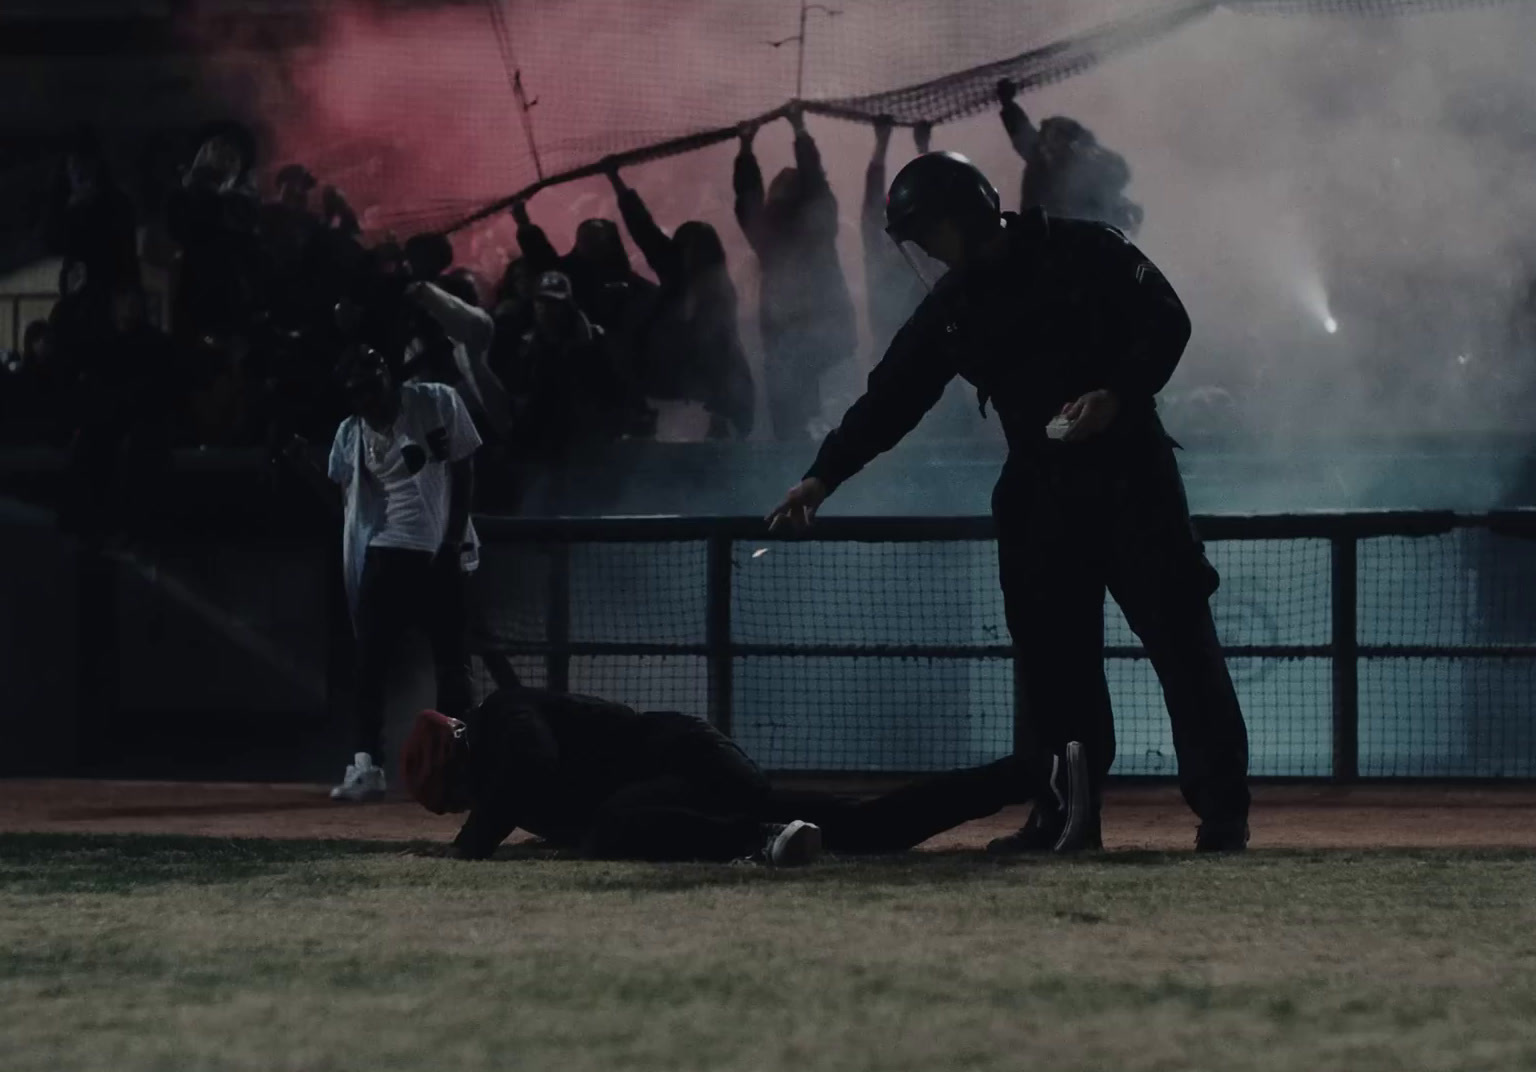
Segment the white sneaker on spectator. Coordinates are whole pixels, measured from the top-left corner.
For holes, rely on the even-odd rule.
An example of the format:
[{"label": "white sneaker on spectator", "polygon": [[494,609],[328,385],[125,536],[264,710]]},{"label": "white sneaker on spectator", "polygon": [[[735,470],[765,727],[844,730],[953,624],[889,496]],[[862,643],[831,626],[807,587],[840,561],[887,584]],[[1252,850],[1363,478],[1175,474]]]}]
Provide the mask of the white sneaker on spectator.
[{"label": "white sneaker on spectator", "polygon": [[330,793],[331,799],[357,803],[381,800],[385,796],[386,783],[384,770],[374,764],[370,753],[360,752],[355,754],[354,763],[348,766],[343,782],[332,789]]}]

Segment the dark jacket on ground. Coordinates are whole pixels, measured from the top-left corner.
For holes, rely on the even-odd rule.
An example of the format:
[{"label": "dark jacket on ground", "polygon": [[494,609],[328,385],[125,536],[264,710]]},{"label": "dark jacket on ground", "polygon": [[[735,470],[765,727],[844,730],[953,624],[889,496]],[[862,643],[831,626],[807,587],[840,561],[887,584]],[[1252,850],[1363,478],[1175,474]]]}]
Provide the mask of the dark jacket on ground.
[{"label": "dark jacket on ground", "polygon": [[[990,401],[1002,421],[1012,453],[1047,456],[1070,449],[1080,457],[1110,454],[1166,438],[1155,412],[1154,397],[1173,373],[1190,335],[1190,321],[1173,288],[1144,254],[1114,229],[1092,222],[1051,218],[1037,210],[1021,216],[1007,215],[1004,239],[993,254],[947,274],[898,333],[868,381],[866,393],[850,407],[840,426],[828,435],[809,473],[834,488],[904,437],[941,396],[948,382],[958,374],[976,387],[983,407]],[[1123,407],[1115,423],[1093,441],[1068,445],[1048,440],[1044,429],[1066,403],[1101,387],[1117,391]]]},{"label": "dark jacket on ground", "polygon": [[691,760],[690,747],[731,746],[706,724],[689,716],[673,713],[641,714],[624,705],[593,698],[532,689],[501,690],[466,716],[471,785],[471,811],[454,844],[461,854],[474,858],[487,857],[518,827],[558,845],[578,845],[586,836],[600,805],[626,786],[671,775],[676,764]]},{"label": "dark jacket on ground", "polygon": [[[734,177],[736,217],[762,266],[760,312],[763,342],[769,358],[803,360],[806,372],[817,373],[854,354],[858,343],[855,311],[837,252],[838,206],[813,138],[803,133],[793,141],[799,185],[792,197],[768,201],[759,162],[749,148],[736,157]],[[786,347],[805,353],[782,353]]]},{"label": "dark jacket on ground", "polygon": [[660,283],[660,291],[644,330],[643,359],[637,378],[649,397],[702,401],[711,415],[729,420],[740,438],[749,436],[753,428],[755,399],[751,372],[740,336],[736,291],[724,263],[689,278],[680,246],[657,225],[636,190],[626,188],[618,202],[626,226]]},{"label": "dark jacket on ground", "polygon": [[702,720],[672,712],[640,714],[625,706],[592,698],[519,688],[499,692],[466,716],[471,811],[453,846],[459,856],[486,859],[517,827],[590,856],[617,859],[736,859],[762,849],[763,824],[805,820],[821,825],[828,849],[837,852],[892,852],[907,849],[942,831],[1038,796],[1049,777],[1050,757],[1042,755],[1029,762],[1014,758],[920,780],[875,798],[863,799],[813,791],[773,788],[759,767],[733,742]]}]

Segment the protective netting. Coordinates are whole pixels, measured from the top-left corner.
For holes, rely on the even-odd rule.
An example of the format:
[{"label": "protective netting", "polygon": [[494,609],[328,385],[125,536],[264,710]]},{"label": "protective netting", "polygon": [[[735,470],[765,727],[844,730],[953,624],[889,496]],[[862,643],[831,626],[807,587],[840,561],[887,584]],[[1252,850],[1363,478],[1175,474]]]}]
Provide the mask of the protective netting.
[{"label": "protective netting", "polygon": [[[490,612],[481,645],[506,652],[533,685],[564,680],[570,688],[649,708],[721,716],[720,688],[728,672],[728,726],[745,749],[770,770],[918,772],[986,762],[1012,749],[1016,689],[990,539],[889,542],[730,543],[729,620],[710,629],[709,554],[704,541],[554,544],[490,543],[479,587]],[[1362,776],[1503,777],[1536,775],[1536,727],[1527,715],[1536,696],[1536,612],[1522,595],[1536,583],[1536,542],[1471,527],[1436,536],[1362,538],[1357,550],[1358,750]],[[1212,605],[1249,726],[1252,772],[1262,776],[1326,777],[1335,769],[1334,548],[1327,538],[1226,540],[1208,545],[1224,581]],[[1116,709],[1119,775],[1171,775],[1177,767],[1160,686],[1134,635],[1111,602],[1106,618],[1107,672]]]},{"label": "protective netting", "polygon": [[733,139],[742,121],[774,119],[798,102],[810,113],[865,123],[886,115],[902,125],[945,123],[992,108],[996,83],[1008,77],[1025,92],[1078,75],[1114,57],[1165,38],[1221,9],[1270,16],[1405,16],[1427,11],[1494,6],[1511,0],[1075,0],[905,0],[846,0],[828,5],[786,0],[724,5],[675,0],[641,5],[589,0],[547,6],[485,0],[477,27],[457,33],[455,47],[464,69],[504,71],[496,101],[478,100],[473,110],[441,116],[443,128],[475,124],[475,138],[499,143],[486,179],[502,187],[473,206],[477,191],[449,183],[458,193],[390,207],[383,217],[392,227],[463,227],[496,214],[515,198],[598,173],[605,158],[625,166],[696,151]]}]

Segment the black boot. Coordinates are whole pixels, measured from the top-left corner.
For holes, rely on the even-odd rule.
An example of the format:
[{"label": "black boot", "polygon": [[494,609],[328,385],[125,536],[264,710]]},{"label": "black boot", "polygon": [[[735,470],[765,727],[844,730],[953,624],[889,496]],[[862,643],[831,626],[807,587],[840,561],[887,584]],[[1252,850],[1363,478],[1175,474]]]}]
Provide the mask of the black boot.
[{"label": "black boot", "polygon": [[1097,817],[1089,784],[1085,754],[1080,742],[1069,742],[1062,754],[1053,756],[1049,785],[1051,796],[1037,801],[1025,825],[1013,834],[995,839],[986,847],[989,854],[1001,856],[1043,852],[1074,852],[1090,847],[1090,836],[1101,845]]},{"label": "black boot", "polygon": [[1212,822],[1201,823],[1197,830],[1195,852],[1222,852],[1227,853],[1242,852],[1246,850],[1249,838],[1249,829],[1246,821],[1220,823]]}]

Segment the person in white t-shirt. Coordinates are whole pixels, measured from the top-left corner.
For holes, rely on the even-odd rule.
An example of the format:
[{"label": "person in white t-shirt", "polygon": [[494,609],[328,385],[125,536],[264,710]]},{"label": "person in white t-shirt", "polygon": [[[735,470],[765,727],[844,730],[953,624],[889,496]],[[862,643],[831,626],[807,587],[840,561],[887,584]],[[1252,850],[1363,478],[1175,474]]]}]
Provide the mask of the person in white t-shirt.
[{"label": "person in white t-shirt", "polygon": [[331,790],[333,799],[352,801],[376,800],[384,796],[383,719],[387,677],[405,633],[423,631],[431,644],[436,672],[438,709],[455,716],[471,704],[463,575],[478,566],[478,541],[469,514],[473,488],[473,456],[482,442],[463,400],[452,387],[438,383],[401,384],[383,356],[360,346],[346,356],[339,371],[353,414],[339,426],[329,458],[328,474],[345,495],[344,569],[357,642],[356,753],[342,783]]}]

